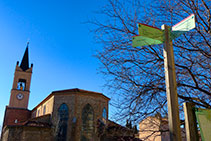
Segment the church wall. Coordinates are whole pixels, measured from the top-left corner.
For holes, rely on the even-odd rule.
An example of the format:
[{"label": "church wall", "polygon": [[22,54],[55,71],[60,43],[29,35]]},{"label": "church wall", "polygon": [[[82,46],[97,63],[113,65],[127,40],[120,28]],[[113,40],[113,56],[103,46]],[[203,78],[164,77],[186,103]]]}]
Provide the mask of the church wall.
[{"label": "church wall", "polygon": [[52,141],[53,139],[50,128],[37,127],[27,126],[9,126],[4,129],[2,141]]},{"label": "church wall", "polygon": [[51,129],[49,128],[32,127],[31,127],[24,127],[23,129],[22,138],[21,136],[21,141],[52,141],[53,139],[51,132]]},{"label": "church wall", "polygon": [[104,106],[105,107],[107,111],[107,116],[108,114],[108,101],[99,95],[97,95],[89,93],[81,93],[76,96],[76,109],[75,116],[76,116],[78,120],[77,119],[76,137],[77,137],[76,141],[80,141],[81,134],[82,128],[82,112],[83,108],[86,104],[90,104],[92,107],[94,111],[94,125],[95,125],[94,129],[94,133],[93,140],[98,141],[100,140],[98,136],[97,135],[97,121],[98,119],[102,119],[102,114]]},{"label": "church wall", "polygon": [[82,110],[86,104],[90,104],[92,107],[94,111],[94,125],[95,125],[94,129],[93,140],[98,141],[100,140],[97,134],[97,121],[98,119],[102,119],[103,108],[105,107],[107,112],[107,117],[106,121],[108,118],[108,103],[109,99],[107,99],[103,96],[99,94],[88,93],[76,92],[67,92],[63,93],[59,92],[61,93],[54,93],[54,103],[52,116],[52,120],[54,133],[54,137],[56,137],[58,129],[58,121],[59,123],[58,114],[58,110],[60,106],[64,103],[67,104],[68,108],[69,117],[68,121],[67,140],[76,141],[80,141],[81,133],[82,127],[81,129],[82,121]]},{"label": "church wall", "polygon": [[68,110],[68,114],[69,113],[67,133],[67,140],[70,141],[68,140],[74,141],[74,133],[71,132],[73,132],[72,129],[73,120],[75,108],[75,95],[71,93],[64,93],[66,94],[58,93],[60,94],[55,94],[54,97],[54,103],[52,116],[52,120],[54,133],[54,137],[56,137],[58,130],[58,125],[59,121],[58,112],[59,107],[64,103],[67,104],[69,112]]},{"label": "church wall", "polygon": [[22,137],[21,139],[22,135],[22,130],[23,132],[22,127],[18,126],[7,126],[6,129],[5,127],[2,135],[3,135],[2,141],[22,141]]}]

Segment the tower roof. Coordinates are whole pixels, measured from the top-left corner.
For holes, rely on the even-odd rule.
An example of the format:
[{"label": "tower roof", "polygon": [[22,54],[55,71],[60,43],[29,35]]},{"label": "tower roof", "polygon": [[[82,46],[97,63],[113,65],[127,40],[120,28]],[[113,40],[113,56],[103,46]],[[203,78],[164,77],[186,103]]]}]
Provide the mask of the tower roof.
[{"label": "tower roof", "polygon": [[21,62],[20,67],[23,71],[27,71],[25,70],[29,69],[29,62],[28,51],[28,47],[29,43],[28,41],[27,45],[24,55]]}]

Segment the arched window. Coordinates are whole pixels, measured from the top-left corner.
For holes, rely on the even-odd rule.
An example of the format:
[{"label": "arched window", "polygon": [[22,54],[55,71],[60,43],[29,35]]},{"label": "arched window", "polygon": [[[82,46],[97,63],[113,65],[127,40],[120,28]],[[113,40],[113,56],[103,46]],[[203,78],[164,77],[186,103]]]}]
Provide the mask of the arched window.
[{"label": "arched window", "polygon": [[103,109],[102,116],[104,119],[107,119],[107,112],[105,106]]},{"label": "arched window", "polygon": [[93,138],[94,126],[94,112],[92,106],[89,104],[85,105],[85,106],[82,111],[82,132],[81,141],[88,141],[92,139]]},{"label": "arched window", "polygon": [[57,137],[57,141],[66,141],[67,130],[68,124],[68,117],[69,119],[68,114],[69,116],[68,111],[68,107],[67,105],[63,103],[59,108],[58,111],[59,122],[58,123]]}]

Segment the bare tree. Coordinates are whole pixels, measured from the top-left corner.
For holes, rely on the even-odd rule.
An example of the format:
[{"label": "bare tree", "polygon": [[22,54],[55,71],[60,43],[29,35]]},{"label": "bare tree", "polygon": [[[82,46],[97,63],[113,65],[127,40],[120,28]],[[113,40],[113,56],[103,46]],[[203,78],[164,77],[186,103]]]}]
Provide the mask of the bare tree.
[{"label": "bare tree", "polygon": [[157,45],[137,47],[136,48],[132,47],[132,36],[138,35],[137,23],[142,23],[158,27],[161,27],[162,24],[173,25],[180,21],[192,13],[196,15],[196,28],[190,32],[187,33],[174,40],[173,44],[175,56],[176,73],[180,110],[182,110],[182,103],[186,101],[195,103],[198,106],[206,108],[211,108],[211,38],[210,34],[211,30],[211,0],[164,0],[160,1],[130,0],[109,0],[108,4],[98,12],[102,18],[92,20],[89,22],[95,25],[96,40],[103,45],[103,48],[97,52],[96,57],[100,60],[101,64],[100,72],[104,75],[107,81],[106,86],[110,91],[115,93],[118,100],[112,103],[115,106],[119,109],[118,114],[118,118],[121,119],[129,118],[135,121],[139,121],[148,116],[153,115],[157,112],[160,112],[163,117],[167,114],[167,105],[166,95],[163,53],[163,45]]}]

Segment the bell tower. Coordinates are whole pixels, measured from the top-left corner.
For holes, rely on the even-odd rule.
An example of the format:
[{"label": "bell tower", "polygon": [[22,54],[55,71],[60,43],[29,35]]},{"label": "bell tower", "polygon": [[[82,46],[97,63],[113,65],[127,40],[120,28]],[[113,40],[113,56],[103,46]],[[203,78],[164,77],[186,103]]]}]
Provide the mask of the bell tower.
[{"label": "bell tower", "polygon": [[31,79],[33,64],[29,67],[29,62],[28,47],[29,43],[27,43],[27,46],[23,57],[21,63],[19,67],[19,60],[17,63],[15,70],[13,84],[11,92],[9,106],[7,107],[20,108],[26,109],[28,108],[28,104],[30,91],[30,87]]}]

